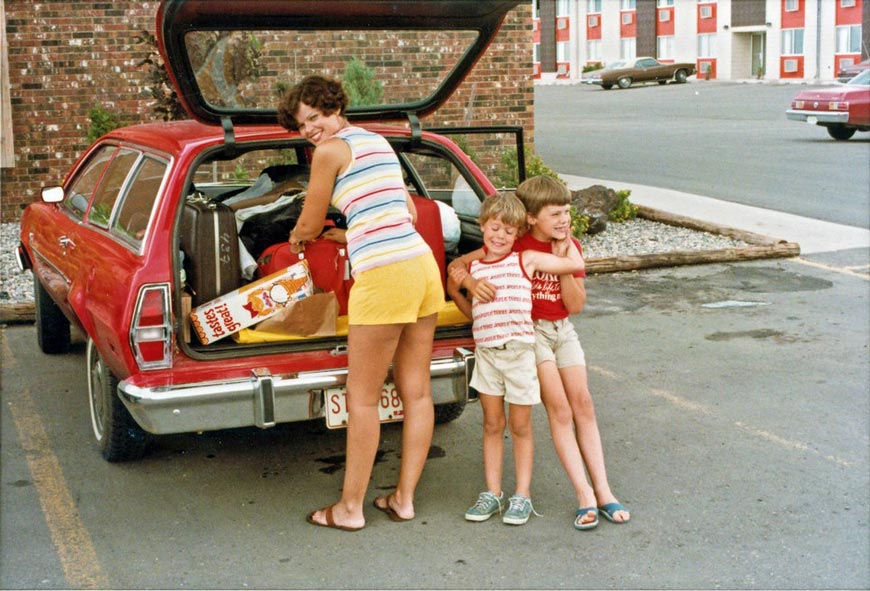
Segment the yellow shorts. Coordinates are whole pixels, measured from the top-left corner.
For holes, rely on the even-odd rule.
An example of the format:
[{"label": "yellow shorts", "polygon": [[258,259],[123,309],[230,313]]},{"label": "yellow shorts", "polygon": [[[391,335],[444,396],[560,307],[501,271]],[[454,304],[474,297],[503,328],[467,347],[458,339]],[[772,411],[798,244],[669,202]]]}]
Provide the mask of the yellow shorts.
[{"label": "yellow shorts", "polygon": [[405,324],[416,322],[418,318],[437,313],[445,304],[444,289],[439,268],[432,254],[428,253],[415,258],[364,271],[354,277],[354,283],[350,291],[348,306],[348,324],[355,325]]}]

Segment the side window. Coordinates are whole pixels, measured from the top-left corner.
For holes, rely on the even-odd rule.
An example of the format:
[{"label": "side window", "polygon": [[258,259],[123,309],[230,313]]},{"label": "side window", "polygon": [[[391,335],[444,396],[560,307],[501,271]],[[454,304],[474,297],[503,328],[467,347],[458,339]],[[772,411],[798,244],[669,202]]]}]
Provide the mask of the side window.
[{"label": "side window", "polygon": [[96,191],[88,217],[90,222],[100,227],[108,229],[113,210],[132,168],[139,157],[139,153],[128,149],[121,149],[109,164],[105,174]]},{"label": "side window", "polygon": [[117,146],[105,146],[97,151],[84,166],[82,170],[67,188],[63,205],[66,210],[79,219],[83,218],[93,193],[102,176],[108,162],[117,149]]},{"label": "side window", "polygon": [[[458,214],[468,216],[475,219],[479,213],[481,200],[455,165],[448,159],[429,154],[411,153],[404,153],[405,157],[415,171],[426,191],[431,198],[451,206]],[[408,187],[412,192],[414,188]]]},{"label": "side window", "polygon": [[138,248],[146,233],[152,215],[153,207],[163,181],[168,165],[164,162],[147,156],[141,159],[140,164],[135,172],[112,225],[112,232]]}]

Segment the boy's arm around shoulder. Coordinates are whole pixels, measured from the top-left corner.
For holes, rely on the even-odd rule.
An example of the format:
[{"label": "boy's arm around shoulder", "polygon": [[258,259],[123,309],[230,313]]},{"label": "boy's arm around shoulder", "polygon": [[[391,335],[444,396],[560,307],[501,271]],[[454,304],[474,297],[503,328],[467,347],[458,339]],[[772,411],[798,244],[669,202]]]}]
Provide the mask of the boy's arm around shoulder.
[{"label": "boy's arm around shoulder", "polygon": [[565,256],[559,256],[554,254],[528,250],[522,252],[523,264],[527,269],[530,274],[537,272],[541,272],[559,275],[576,273],[585,269],[585,264],[582,257],[573,242],[569,242],[567,246]]}]

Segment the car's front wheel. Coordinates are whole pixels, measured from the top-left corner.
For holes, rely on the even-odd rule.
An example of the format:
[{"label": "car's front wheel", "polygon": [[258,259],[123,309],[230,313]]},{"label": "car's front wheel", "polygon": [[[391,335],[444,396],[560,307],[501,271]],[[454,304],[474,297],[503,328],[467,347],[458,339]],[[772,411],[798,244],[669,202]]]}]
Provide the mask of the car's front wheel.
[{"label": "car's front wheel", "polygon": [[626,89],[630,87],[632,83],[632,79],[629,77],[622,77],[617,80],[617,82],[618,86],[622,89]]},{"label": "car's front wheel", "polygon": [[602,88],[605,90],[609,90],[611,89],[613,85],[611,84],[602,84]]},{"label": "car's front wheel", "polygon": [[58,354],[65,353],[69,350],[71,341],[70,322],[64,315],[60,308],[52,299],[38,278],[34,277],[34,305],[35,325],[38,344],[41,351],[46,354]]},{"label": "car's front wheel", "polygon": [[688,72],[683,69],[677,70],[674,75],[674,78],[677,83],[686,83],[688,76]]},{"label": "car's front wheel", "polygon": [[839,140],[847,140],[851,138],[856,132],[856,128],[852,127],[847,127],[838,125],[836,126],[827,126],[827,131],[830,136],[834,139]]},{"label": "car's front wheel", "polygon": [[92,429],[102,456],[108,462],[119,462],[140,459],[144,455],[151,436],[138,425],[124,406],[117,394],[118,380],[105,363],[91,339],[88,339],[87,349],[88,379],[88,394]]}]

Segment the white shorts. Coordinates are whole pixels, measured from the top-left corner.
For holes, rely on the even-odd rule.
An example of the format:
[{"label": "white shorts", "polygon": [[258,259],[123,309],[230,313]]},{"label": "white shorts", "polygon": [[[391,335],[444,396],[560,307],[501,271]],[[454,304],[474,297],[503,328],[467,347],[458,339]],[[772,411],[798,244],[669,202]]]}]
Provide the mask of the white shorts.
[{"label": "white shorts", "polygon": [[562,368],[580,365],[586,366],[585,355],[572,322],[567,318],[555,321],[545,320],[538,320],[534,322],[536,339],[535,348],[536,364],[551,361],[556,363],[557,368]]},{"label": "white shorts", "polygon": [[476,347],[475,364],[470,386],[482,394],[503,396],[507,403],[519,405],[532,405],[541,403],[540,391],[535,360],[535,348],[532,344],[512,341],[501,347]]}]

